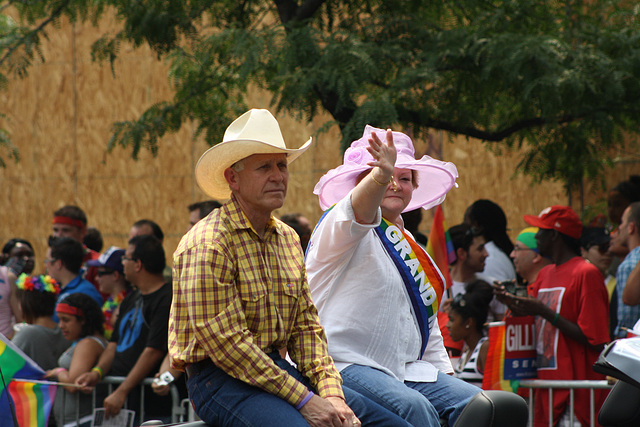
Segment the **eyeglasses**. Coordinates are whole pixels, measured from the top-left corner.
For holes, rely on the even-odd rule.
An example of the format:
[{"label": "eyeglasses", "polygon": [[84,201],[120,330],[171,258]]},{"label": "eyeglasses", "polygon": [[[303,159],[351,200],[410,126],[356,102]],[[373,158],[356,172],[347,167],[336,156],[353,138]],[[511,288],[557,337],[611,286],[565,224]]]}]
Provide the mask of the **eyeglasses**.
[{"label": "eyeglasses", "polygon": [[45,258],[43,261],[44,264],[48,264],[53,262],[57,260],[54,258]]},{"label": "eyeglasses", "polygon": [[113,274],[116,271],[114,270],[108,270],[110,271],[100,270],[102,271],[97,271],[96,275],[100,277]]},{"label": "eyeglasses", "polygon": [[132,258],[125,256],[123,256],[122,259],[124,261],[134,261],[138,260],[136,258]]},{"label": "eyeglasses", "polygon": [[513,252],[524,251],[530,250],[531,251],[537,252],[537,250],[532,248],[524,247],[514,246],[513,248]]}]

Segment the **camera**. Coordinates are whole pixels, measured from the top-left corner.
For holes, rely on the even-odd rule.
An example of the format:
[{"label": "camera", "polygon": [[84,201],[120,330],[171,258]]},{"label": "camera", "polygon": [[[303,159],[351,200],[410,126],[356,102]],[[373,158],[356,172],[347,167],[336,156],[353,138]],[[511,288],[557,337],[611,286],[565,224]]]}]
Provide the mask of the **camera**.
[{"label": "camera", "polygon": [[174,377],[173,376],[169,371],[165,371],[158,377],[153,380],[154,381],[152,382],[158,386],[164,386],[168,385],[174,381]]},{"label": "camera", "polygon": [[504,281],[499,283],[499,286],[503,287],[507,293],[520,297],[524,297],[528,296],[526,286],[522,286],[518,285],[515,281]]}]

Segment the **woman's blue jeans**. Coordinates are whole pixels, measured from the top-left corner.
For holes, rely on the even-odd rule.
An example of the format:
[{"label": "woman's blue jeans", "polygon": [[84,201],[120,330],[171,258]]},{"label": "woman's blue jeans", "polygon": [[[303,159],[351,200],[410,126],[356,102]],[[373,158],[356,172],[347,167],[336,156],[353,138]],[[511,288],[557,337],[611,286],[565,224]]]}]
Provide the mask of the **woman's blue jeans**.
[{"label": "woman's blue jeans", "polygon": [[351,365],[341,371],[343,386],[352,389],[397,414],[414,426],[440,427],[439,419],[443,418],[447,420],[449,426],[453,426],[464,408],[471,398],[481,391],[478,387],[446,374],[439,372],[436,382],[402,382],[391,376],[375,368],[359,365]]}]

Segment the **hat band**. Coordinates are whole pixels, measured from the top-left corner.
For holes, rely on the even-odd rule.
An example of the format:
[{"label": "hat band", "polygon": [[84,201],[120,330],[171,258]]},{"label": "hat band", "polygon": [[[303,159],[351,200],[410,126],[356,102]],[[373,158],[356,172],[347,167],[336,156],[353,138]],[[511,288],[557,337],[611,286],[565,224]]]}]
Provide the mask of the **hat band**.
[{"label": "hat band", "polygon": [[71,306],[65,303],[58,303],[56,307],[56,312],[66,314],[72,315],[80,317],[83,317],[83,312],[80,308],[74,307]]},{"label": "hat band", "polygon": [[68,217],[62,216],[55,216],[52,223],[55,224],[64,224],[74,226],[81,229],[84,228],[85,224],[82,221]]}]

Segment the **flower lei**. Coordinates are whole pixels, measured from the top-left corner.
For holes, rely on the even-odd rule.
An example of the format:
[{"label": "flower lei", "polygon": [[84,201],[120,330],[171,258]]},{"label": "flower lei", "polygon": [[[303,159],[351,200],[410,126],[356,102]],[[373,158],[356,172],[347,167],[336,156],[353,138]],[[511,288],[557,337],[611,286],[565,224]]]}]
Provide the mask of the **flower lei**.
[{"label": "flower lei", "polygon": [[108,298],[104,303],[102,309],[105,321],[104,324],[105,333],[104,334],[107,339],[110,339],[111,335],[112,335],[113,327],[110,322],[113,313],[123,300],[130,292],[130,290],[123,290],[114,297]]},{"label": "flower lei", "polygon": [[60,293],[60,288],[57,282],[51,277],[47,275],[34,276],[30,276],[23,272],[18,278],[16,282],[17,288],[26,291],[32,291],[47,292],[56,294],[56,295]]}]

